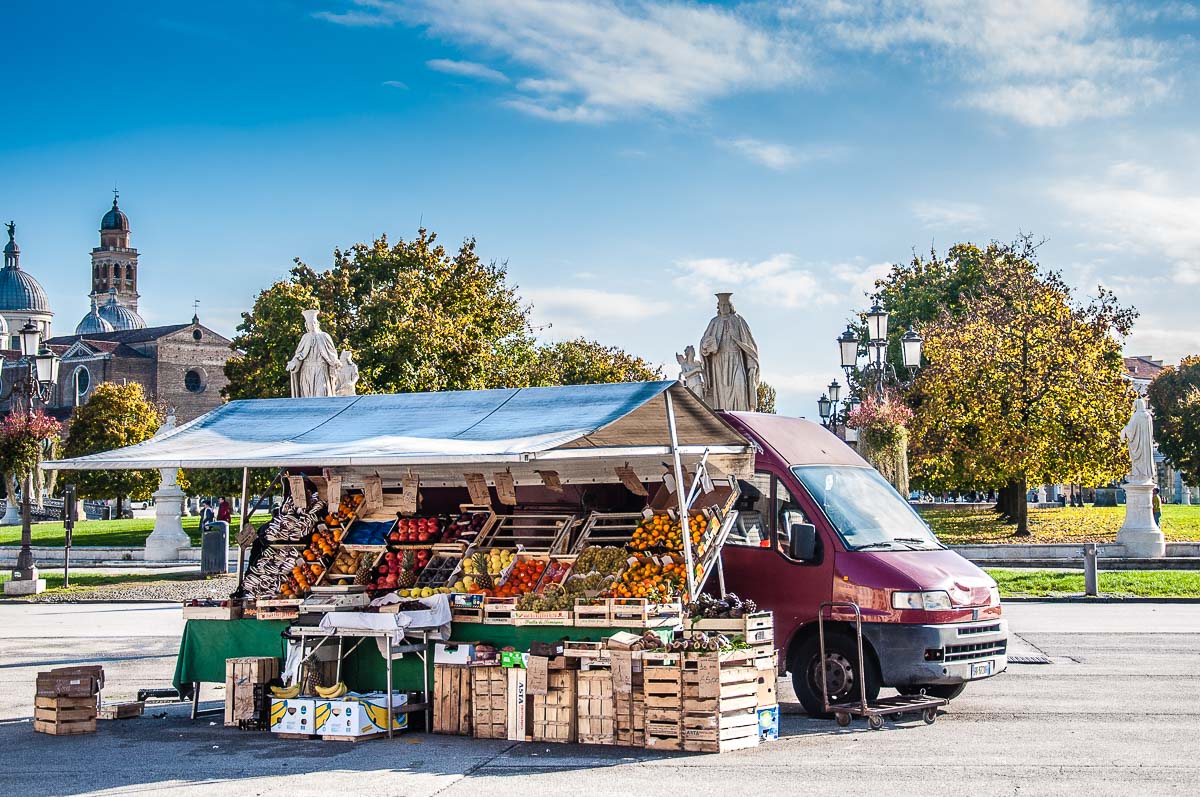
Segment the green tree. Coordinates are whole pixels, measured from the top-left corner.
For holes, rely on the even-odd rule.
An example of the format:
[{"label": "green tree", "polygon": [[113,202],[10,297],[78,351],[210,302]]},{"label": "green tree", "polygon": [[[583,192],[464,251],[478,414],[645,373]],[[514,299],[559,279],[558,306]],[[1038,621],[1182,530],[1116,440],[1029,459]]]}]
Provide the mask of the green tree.
[{"label": "green tree", "polygon": [[541,386],[591,384],[660,380],[664,378],[662,368],[658,366],[653,366],[639,356],[631,355],[616,347],[605,346],[598,342],[580,338],[573,340],[541,345],[536,351],[530,383]]},{"label": "green tree", "polygon": [[[146,398],[142,386],[137,383],[120,384],[105,382],[96,386],[85,404],[75,410],[69,424],[63,454],[67,459],[137,444],[153,436],[163,421],[163,412]],[[80,498],[116,499],[117,517],[121,515],[123,499],[127,496],[136,500],[147,500],[160,483],[158,471],[97,470],[76,472],[73,476]]]},{"label": "green tree", "polygon": [[768,383],[759,381],[757,392],[757,412],[776,414],[777,390]]},{"label": "green tree", "polygon": [[1200,354],[1183,358],[1178,367],[1165,367],[1151,383],[1148,390],[1148,399],[1154,415],[1155,437],[1160,450],[1169,462],[1181,473],[1185,484],[1194,484],[1200,481]]},{"label": "green tree", "polygon": [[[207,497],[230,498],[241,495],[243,471],[239,468],[228,468],[224,469],[187,469],[184,473],[186,480],[185,490],[190,497]],[[249,469],[249,491],[251,497],[264,494],[270,488],[276,473],[269,469]]]},{"label": "green tree", "polygon": [[316,307],[322,310],[321,324],[339,346],[353,351],[360,370],[359,392],[403,392],[485,388],[521,384],[535,355],[527,314],[501,265],[484,263],[477,257],[474,240],[466,240],[453,256],[436,242],[436,235],[421,228],[415,240],[390,243],[386,237],[334,252],[333,267],[320,272],[297,260],[288,277],[260,294],[250,312],[245,313],[232,345],[244,353],[227,366],[230,399],[288,396],[289,382],[285,367],[302,332],[301,310]]},{"label": "green tree", "polygon": [[1118,304],[1112,294],[1101,288],[1097,298],[1085,305],[1077,304],[1058,273],[1041,271],[1036,260],[1036,246],[1026,237],[1011,245],[992,244],[982,254],[988,282],[955,311],[949,308],[925,329],[926,365],[907,398],[916,413],[911,431],[914,475],[930,489],[964,488],[1004,484],[1009,498],[1000,509],[1020,537],[1027,534],[1027,485],[1065,482],[1102,483],[1119,477],[1128,469],[1128,458],[1119,434],[1128,416],[1132,392],[1127,382],[1117,338],[1128,334],[1137,313]]}]

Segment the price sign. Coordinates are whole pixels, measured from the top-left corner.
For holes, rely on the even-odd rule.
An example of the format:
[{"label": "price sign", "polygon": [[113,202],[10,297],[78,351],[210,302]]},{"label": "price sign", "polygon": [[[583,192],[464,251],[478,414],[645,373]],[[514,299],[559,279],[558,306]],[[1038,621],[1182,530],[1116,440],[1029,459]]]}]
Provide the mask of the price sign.
[{"label": "price sign", "polygon": [[365,497],[363,516],[383,508],[383,491],[381,478],[378,476],[368,476],[364,478],[364,499]]},{"label": "price sign", "polygon": [[615,469],[616,474],[620,479],[626,488],[632,493],[643,497],[648,496],[648,492],[644,485],[631,467],[627,466],[622,466]]},{"label": "price sign", "polygon": [[499,472],[494,474],[494,481],[499,501],[504,504],[510,506],[515,506],[517,503],[515,492],[515,485],[513,477],[509,471]]},{"label": "price sign", "polygon": [[478,473],[465,473],[464,475],[470,495],[471,503],[480,506],[491,506],[491,498],[487,483],[484,474]]},{"label": "price sign", "polygon": [[406,515],[415,515],[418,509],[419,477],[417,474],[407,474],[402,479],[402,491],[400,495],[400,502],[399,513]]},{"label": "price sign", "polygon": [[564,493],[558,472],[553,470],[546,470],[544,471],[536,471],[540,476],[545,487],[557,493]]},{"label": "price sign", "polygon": [[532,695],[548,695],[548,658],[530,655],[528,659],[527,666],[527,680],[526,693]]},{"label": "price sign", "polygon": [[295,476],[289,475],[287,479],[289,486],[289,492],[296,506],[300,509],[306,509],[308,505],[308,497],[306,493],[305,480],[303,476]]},{"label": "price sign", "polygon": [[244,548],[251,547],[257,538],[257,530],[251,524],[246,523],[238,533],[237,540],[239,547]]},{"label": "price sign", "polygon": [[326,483],[326,504],[330,513],[336,513],[341,501],[342,493],[342,476],[327,476]]}]

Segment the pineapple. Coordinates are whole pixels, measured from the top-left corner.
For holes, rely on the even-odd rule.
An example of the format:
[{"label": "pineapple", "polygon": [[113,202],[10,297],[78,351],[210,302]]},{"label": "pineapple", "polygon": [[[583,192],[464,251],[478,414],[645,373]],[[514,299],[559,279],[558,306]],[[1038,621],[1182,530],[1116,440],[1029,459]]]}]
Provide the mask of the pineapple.
[{"label": "pineapple", "polygon": [[371,582],[372,570],[371,563],[369,558],[365,558],[360,561],[357,571],[355,572],[354,585],[366,585]]},{"label": "pineapple", "polygon": [[481,552],[477,552],[472,559],[474,581],[476,586],[483,589],[493,589],[495,585],[495,581],[489,571],[487,556]]},{"label": "pineapple", "polygon": [[397,581],[397,586],[402,589],[406,589],[410,588],[416,583],[415,564],[415,559],[414,554],[410,551],[406,551],[402,560],[401,571],[398,576]]}]

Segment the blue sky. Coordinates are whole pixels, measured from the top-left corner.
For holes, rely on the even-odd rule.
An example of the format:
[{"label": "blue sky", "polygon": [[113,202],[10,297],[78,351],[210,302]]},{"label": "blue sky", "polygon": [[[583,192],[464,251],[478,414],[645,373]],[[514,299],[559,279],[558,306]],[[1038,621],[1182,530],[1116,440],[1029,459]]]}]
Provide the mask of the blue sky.
[{"label": "blue sky", "polygon": [[7,10],[0,73],[5,76],[5,123],[0,126],[0,216],[16,220],[24,264],[49,290],[59,332],[69,332],[86,310],[89,253],[115,184],[142,257],[143,313],[151,324],[186,320],[197,298],[203,321],[230,335],[241,311],[296,258],[324,267],[333,249],[378,235],[411,236],[421,221],[451,245],[473,235],[483,257],[505,262],[548,339],[588,335],[674,368],[674,353],[697,339],[713,310],[712,292],[728,289],[759,340],[766,379],[779,386],[781,411],[812,416],[819,387],[838,375],[833,339],[886,264],[962,240],[1010,239],[1022,230],[1044,237],[1043,264],[1060,269],[1085,294],[1104,283],[1143,313],[1126,350],[1172,359],[1200,350],[1200,144],[1197,76],[1200,7],[1195,3],[1103,3],[1078,0],[931,0],[898,3],[836,0],[730,4],[632,0],[626,2],[433,0],[245,0],[199,4],[128,2],[106,6],[29,3]]}]

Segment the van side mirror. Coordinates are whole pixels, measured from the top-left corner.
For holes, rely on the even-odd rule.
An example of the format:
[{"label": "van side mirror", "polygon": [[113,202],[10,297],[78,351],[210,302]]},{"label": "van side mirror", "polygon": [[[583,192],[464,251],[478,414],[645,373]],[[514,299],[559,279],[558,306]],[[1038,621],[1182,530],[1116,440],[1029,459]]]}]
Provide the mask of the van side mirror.
[{"label": "van side mirror", "polygon": [[810,561],[816,558],[817,537],[815,526],[810,523],[793,523],[790,527],[789,554],[792,559],[799,561]]}]

